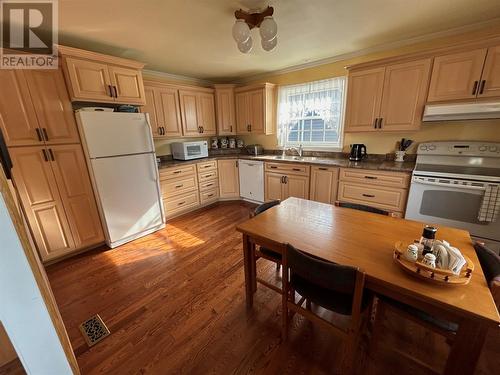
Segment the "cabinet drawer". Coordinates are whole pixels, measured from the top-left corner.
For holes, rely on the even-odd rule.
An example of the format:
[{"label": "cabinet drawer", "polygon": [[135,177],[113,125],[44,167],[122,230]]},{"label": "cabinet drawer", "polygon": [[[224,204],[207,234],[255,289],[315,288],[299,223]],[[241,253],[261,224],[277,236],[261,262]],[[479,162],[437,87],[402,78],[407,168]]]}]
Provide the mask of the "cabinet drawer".
[{"label": "cabinet drawer", "polygon": [[217,169],[213,170],[212,170],[204,172],[200,172],[198,175],[199,181],[200,183],[203,182],[215,180],[218,178],[218,174]]},{"label": "cabinet drawer", "polygon": [[198,173],[204,172],[205,171],[217,169],[217,161],[215,160],[211,160],[213,161],[202,162],[198,163],[197,166]]},{"label": "cabinet drawer", "polygon": [[181,166],[162,169],[159,171],[160,179],[161,180],[165,180],[167,179],[183,177],[187,176],[194,175],[196,171],[196,166],[195,164],[191,164],[189,165]]},{"label": "cabinet drawer", "polygon": [[354,183],[339,181],[338,196],[338,200],[382,208],[392,212],[404,212],[407,194],[407,189],[390,188],[379,186],[373,186],[359,185]]},{"label": "cabinet drawer", "polygon": [[406,173],[381,171],[350,169],[352,168],[341,168],[340,173],[340,180],[343,181],[355,182],[363,184],[369,184],[392,187],[407,189],[409,183],[410,175]]},{"label": "cabinet drawer", "polygon": [[199,190],[201,191],[210,190],[216,188],[218,189],[219,185],[218,180],[211,180],[207,181],[201,182],[199,184]]},{"label": "cabinet drawer", "polygon": [[201,204],[206,204],[211,203],[217,201],[219,196],[218,189],[216,188],[214,189],[212,189],[201,192],[200,195]]},{"label": "cabinet drawer", "polygon": [[180,212],[191,209],[196,208],[199,204],[199,195],[197,190],[179,195],[175,197],[169,198],[163,200],[167,218],[170,217]]},{"label": "cabinet drawer", "polygon": [[161,181],[160,184],[162,192],[163,197],[167,198],[171,197],[194,190],[196,190],[197,186],[197,182],[196,175],[192,175],[194,176],[189,176],[184,178],[180,178],[165,180]]},{"label": "cabinet drawer", "polygon": [[279,163],[265,163],[265,171],[267,172],[284,173],[288,174],[305,175],[309,175],[310,170],[309,166],[299,164]]}]

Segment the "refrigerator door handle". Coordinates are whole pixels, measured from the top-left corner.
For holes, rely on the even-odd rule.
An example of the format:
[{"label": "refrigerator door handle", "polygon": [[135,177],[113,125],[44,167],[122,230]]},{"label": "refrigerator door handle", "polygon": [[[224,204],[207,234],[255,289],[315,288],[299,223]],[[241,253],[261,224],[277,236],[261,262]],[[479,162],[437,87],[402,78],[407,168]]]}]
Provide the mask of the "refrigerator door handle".
[{"label": "refrigerator door handle", "polygon": [[147,121],[149,135],[148,139],[151,149],[152,152],[155,153],[155,148],[154,144],[153,139],[152,129],[150,121],[149,113],[145,113],[146,123]]}]

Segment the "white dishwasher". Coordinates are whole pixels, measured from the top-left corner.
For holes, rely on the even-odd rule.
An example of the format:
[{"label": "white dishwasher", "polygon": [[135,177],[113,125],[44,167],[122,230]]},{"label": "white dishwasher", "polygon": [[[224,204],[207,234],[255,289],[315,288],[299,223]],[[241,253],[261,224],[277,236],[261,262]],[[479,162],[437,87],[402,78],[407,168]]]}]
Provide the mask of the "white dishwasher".
[{"label": "white dishwasher", "polygon": [[239,162],[239,173],[240,191],[240,195],[243,199],[254,202],[260,203],[264,202],[264,163],[261,161],[256,161],[240,159]]}]

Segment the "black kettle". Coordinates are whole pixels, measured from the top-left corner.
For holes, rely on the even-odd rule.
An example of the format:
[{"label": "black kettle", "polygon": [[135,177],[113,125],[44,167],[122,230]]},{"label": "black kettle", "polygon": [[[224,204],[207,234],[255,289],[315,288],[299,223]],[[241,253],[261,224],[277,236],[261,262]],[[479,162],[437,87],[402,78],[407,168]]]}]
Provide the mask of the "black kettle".
[{"label": "black kettle", "polygon": [[349,160],[354,161],[360,161],[367,156],[366,150],[366,146],[363,144],[352,144],[350,145],[351,149],[349,159]]}]

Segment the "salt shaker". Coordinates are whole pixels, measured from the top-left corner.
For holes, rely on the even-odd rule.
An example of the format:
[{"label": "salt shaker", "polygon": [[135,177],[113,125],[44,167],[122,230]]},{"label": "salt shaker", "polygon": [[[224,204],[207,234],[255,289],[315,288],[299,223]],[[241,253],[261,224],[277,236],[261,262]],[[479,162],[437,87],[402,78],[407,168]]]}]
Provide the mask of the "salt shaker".
[{"label": "salt shaker", "polygon": [[424,257],[422,263],[430,267],[435,268],[436,266],[436,257],[435,255],[431,253],[427,253]]},{"label": "salt shaker", "polygon": [[410,244],[408,247],[405,255],[407,260],[414,262],[417,261],[418,257],[418,247],[414,244]]},{"label": "salt shaker", "polygon": [[420,240],[420,242],[424,247],[422,254],[423,254],[424,258],[426,254],[431,253],[432,253],[432,248],[434,243],[435,237],[437,230],[437,228],[427,225],[426,225],[423,230],[422,236]]}]

